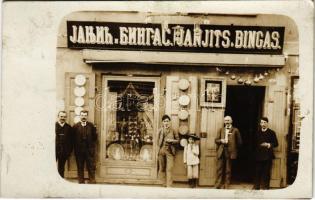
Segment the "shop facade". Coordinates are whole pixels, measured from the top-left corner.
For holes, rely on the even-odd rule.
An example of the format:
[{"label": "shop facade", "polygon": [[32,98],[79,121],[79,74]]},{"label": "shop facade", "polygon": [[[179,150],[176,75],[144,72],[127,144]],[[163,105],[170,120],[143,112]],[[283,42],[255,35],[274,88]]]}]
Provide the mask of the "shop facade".
[{"label": "shop facade", "polygon": [[[68,122],[72,125],[79,120],[78,115],[82,109],[89,110],[89,120],[96,125],[98,136],[96,175],[98,183],[130,183],[159,184],[163,181],[158,177],[157,146],[157,136],[163,113],[172,117],[172,127],[182,139],[178,145],[173,172],[174,181],[187,181],[183,158],[184,134],[195,133],[200,137],[200,186],[214,186],[216,163],[216,147],[214,141],[216,134],[223,125],[223,119],[226,114],[232,116],[234,125],[239,128],[244,144],[239,150],[239,157],[233,169],[233,181],[239,183],[251,183],[253,178],[254,160],[253,150],[256,132],[260,116],[265,116],[269,118],[271,129],[275,130],[280,145],[275,150],[275,157],[272,170],[271,187],[283,187],[287,186],[288,166],[288,153],[292,143],[291,136],[296,135],[297,126],[292,127],[294,96],[294,83],[298,76],[298,34],[294,22],[285,16],[273,15],[219,15],[203,13],[188,13],[172,14],[125,12],[77,12],[66,16],[59,26],[56,70],[58,110],[67,110]],[[73,155],[67,164],[67,178],[76,178],[76,165]]]}]

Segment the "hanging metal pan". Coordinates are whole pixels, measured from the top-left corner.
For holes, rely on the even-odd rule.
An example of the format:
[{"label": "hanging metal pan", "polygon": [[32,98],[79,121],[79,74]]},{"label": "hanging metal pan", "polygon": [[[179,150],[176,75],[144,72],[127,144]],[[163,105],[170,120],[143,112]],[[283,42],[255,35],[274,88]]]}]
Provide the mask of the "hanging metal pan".
[{"label": "hanging metal pan", "polygon": [[189,114],[187,110],[181,110],[178,112],[178,116],[180,120],[184,120],[188,119]]},{"label": "hanging metal pan", "polygon": [[184,90],[183,91],[188,89],[188,88],[190,84],[188,80],[186,79],[181,79],[178,84],[180,90]]},{"label": "hanging metal pan", "polygon": [[190,101],[190,97],[187,95],[183,95],[179,97],[178,101],[180,105],[185,106],[189,105]]},{"label": "hanging metal pan", "polygon": [[189,130],[187,125],[181,125],[179,128],[179,133],[183,135],[186,135],[188,133],[188,129]]}]

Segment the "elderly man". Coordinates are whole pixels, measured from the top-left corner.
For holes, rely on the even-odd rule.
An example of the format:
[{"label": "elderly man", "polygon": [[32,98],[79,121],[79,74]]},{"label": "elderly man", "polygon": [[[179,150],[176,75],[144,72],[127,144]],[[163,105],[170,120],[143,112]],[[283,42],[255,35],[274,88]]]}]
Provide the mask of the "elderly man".
[{"label": "elderly man", "polygon": [[56,160],[58,164],[58,171],[61,177],[64,177],[64,173],[66,160],[67,160],[70,155],[73,148],[73,134],[72,127],[67,123],[66,122],[67,115],[65,111],[60,111],[58,114],[58,120],[55,124],[55,132],[56,136],[55,140]]},{"label": "elderly man", "polygon": [[271,174],[272,160],[273,159],[275,158],[274,154],[273,149],[274,148],[278,146],[278,141],[276,135],[274,131],[268,128],[268,121],[269,121],[267,117],[262,117],[260,121],[260,128],[257,133],[256,138],[256,160],[255,179],[254,183],[255,181],[254,189],[269,189],[270,175]]},{"label": "elderly man", "polygon": [[216,177],[215,188],[219,189],[223,187],[224,188],[228,188],[229,185],[231,180],[231,170],[232,166],[231,165],[232,160],[236,159],[237,157],[237,152],[238,146],[242,145],[242,141],[239,130],[235,127],[232,126],[232,119],[229,115],[224,118],[224,127],[220,129],[215,139],[215,143],[217,144],[217,172]]},{"label": "elderly man", "polygon": [[84,168],[86,162],[89,178],[89,183],[95,183],[95,155],[97,135],[95,126],[90,122],[87,121],[88,113],[88,112],[84,110],[80,112],[80,122],[76,123],[73,127],[74,131],[74,147],[76,159],[78,175],[78,180],[80,184],[85,182],[84,181]]}]

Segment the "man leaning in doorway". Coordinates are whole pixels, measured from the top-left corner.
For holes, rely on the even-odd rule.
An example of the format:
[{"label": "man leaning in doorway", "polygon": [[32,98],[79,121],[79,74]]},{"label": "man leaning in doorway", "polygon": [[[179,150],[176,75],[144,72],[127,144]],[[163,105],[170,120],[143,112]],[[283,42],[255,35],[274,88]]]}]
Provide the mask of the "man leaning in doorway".
[{"label": "man leaning in doorway", "polygon": [[67,115],[65,111],[59,111],[58,116],[58,120],[55,124],[55,134],[56,134],[55,138],[55,142],[56,160],[58,164],[58,171],[60,175],[60,176],[64,178],[64,173],[66,160],[68,159],[72,151],[73,147],[73,134],[72,127],[67,123],[66,122]]},{"label": "man leaning in doorway", "polygon": [[237,157],[237,149],[242,143],[242,141],[239,130],[235,127],[232,126],[232,117],[230,116],[225,116],[224,119],[224,127],[220,129],[215,139],[215,143],[217,144],[217,171],[216,177],[215,188],[219,189],[223,186],[226,190],[229,186],[231,179],[232,160],[235,160]]},{"label": "man leaning in doorway", "polygon": [[84,169],[85,163],[86,163],[88,170],[89,179],[89,183],[95,183],[95,152],[97,136],[95,127],[92,123],[87,121],[88,113],[89,112],[84,110],[80,112],[80,122],[76,123],[73,127],[74,131],[74,148],[76,159],[78,175],[78,179],[79,183],[84,183]]},{"label": "man leaning in doorway", "polygon": [[268,128],[268,121],[269,121],[267,117],[262,117],[260,121],[260,128],[257,133],[256,138],[256,153],[255,151],[256,163],[255,175],[254,184],[254,189],[269,189],[270,175],[271,174],[272,160],[275,157],[273,152],[273,148],[277,147],[278,143],[276,135],[274,131]]},{"label": "man leaning in doorway", "polygon": [[[167,115],[163,115],[162,120],[162,127],[159,131],[158,140],[158,151],[159,171],[159,177],[161,177],[162,171],[166,170],[166,187],[171,187],[172,183],[172,171],[174,163],[174,157],[176,153],[176,149],[174,145],[178,143],[178,135],[172,130],[171,125],[171,118]],[[166,160],[166,165],[165,163]]]}]

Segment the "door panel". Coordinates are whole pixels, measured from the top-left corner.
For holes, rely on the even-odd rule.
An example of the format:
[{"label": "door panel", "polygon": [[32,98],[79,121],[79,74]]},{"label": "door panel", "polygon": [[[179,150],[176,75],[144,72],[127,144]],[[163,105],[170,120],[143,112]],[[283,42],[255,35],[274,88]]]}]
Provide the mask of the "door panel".
[{"label": "door panel", "polygon": [[277,139],[279,144],[277,148],[274,149],[276,159],[273,160],[272,173],[270,183],[270,187],[281,187],[285,186],[286,180],[286,141],[285,139],[287,134],[287,130],[286,126],[288,117],[286,115],[286,90],[284,86],[270,85],[268,88],[268,92],[266,96],[265,105],[265,111],[264,115],[268,117],[269,121],[269,127],[276,132]]},{"label": "door panel", "polygon": [[224,113],[224,109],[218,108],[201,108],[201,135],[203,136],[201,139],[201,152],[200,163],[201,161],[199,184],[207,186],[214,185],[215,181],[216,171],[216,151],[215,138],[218,131],[219,131],[223,124]]}]

